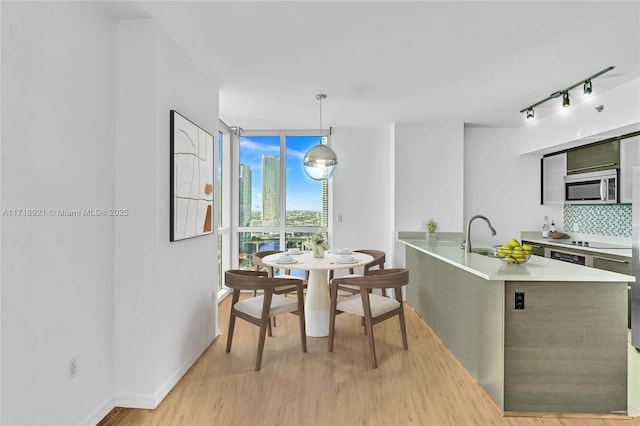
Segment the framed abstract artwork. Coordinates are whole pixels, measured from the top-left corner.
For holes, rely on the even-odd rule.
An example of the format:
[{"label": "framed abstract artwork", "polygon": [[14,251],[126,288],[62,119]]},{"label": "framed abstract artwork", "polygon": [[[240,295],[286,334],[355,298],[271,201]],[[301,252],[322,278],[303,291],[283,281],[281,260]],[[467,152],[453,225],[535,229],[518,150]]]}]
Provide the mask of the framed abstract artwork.
[{"label": "framed abstract artwork", "polygon": [[214,146],[214,140],[213,136],[174,110],[170,110],[170,241],[177,241],[212,233],[213,224]]}]

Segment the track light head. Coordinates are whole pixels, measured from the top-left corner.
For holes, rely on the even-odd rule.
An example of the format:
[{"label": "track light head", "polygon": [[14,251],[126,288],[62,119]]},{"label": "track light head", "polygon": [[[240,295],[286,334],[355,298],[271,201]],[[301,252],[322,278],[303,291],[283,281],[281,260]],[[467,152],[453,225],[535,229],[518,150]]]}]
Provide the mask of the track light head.
[{"label": "track light head", "polygon": [[583,91],[584,96],[591,96],[592,92],[592,85],[591,80],[587,80],[584,82]]},{"label": "track light head", "polygon": [[570,107],[569,94],[568,92],[563,92],[563,99],[562,104],[563,108],[567,108]]},{"label": "track light head", "polygon": [[534,112],[533,108],[528,108],[526,112],[526,119],[529,120],[533,120],[534,118]]}]

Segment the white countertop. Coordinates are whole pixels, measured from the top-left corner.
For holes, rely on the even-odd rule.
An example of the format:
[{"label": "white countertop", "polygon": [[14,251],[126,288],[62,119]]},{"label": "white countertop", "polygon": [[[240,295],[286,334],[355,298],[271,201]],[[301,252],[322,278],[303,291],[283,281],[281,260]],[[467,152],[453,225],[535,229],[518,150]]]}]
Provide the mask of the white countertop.
[{"label": "white countertop", "polygon": [[[519,265],[507,264],[500,259],[473,253],[464,253],[459,241],[442,241],[430,242],[426,240],[400,239],[399,241],[406,245],[487,280],[508,281],[556,281],[579,282],[635,282],[635,277],[584,266],[559,261],[537,256],[531,256],[527,262]],[[473,248],[482,248],[479,244]]]}]

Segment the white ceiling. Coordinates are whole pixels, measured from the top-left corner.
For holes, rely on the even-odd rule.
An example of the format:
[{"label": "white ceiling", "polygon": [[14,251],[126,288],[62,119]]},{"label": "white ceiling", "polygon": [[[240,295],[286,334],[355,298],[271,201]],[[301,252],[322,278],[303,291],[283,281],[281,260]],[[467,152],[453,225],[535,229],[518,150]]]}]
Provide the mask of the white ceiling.
[{"label": "white ceiling", "polygon": [[[318,93],[328,94],[323,106],[323,127],[361,127],[393,122],[436,121],[453,121],[482,126],[519,126],[525,124],[520,110],[609,66],[615,69],[593,80],[594,94],[610,89],[640,76],[640,1],[501,1],[439,2],[431,1],[275,2],[151,1],[103,4],[116,17],[154,17],[190,56],[220,83],[220,117],[230,125],[251,129],[292,128],[302,129],[319,127]],[[537,118],[560,109],[560,98],[535,108]],[[582,101],[582,89],[578,87],[570,92],[573,104]]]}]

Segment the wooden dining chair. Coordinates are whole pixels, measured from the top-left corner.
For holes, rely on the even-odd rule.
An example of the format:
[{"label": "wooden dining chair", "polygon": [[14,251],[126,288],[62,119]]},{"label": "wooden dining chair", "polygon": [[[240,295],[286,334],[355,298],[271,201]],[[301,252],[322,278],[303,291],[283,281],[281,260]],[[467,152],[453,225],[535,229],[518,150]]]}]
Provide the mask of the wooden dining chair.
[{"label": "wooden dining chair", "polygon": [[[270,329],[271,317],[284,313],[291,313],[299,316],[300,335],[302,352],[307,352],[302,280],[298,279],[291,279],[291,284],[296,288],[297,299],[283,297],[275,293],[275,289],[281,285],[281,279],[269,277],[267,272],[262,271],[228,270],[225,274],[225,285],[233,290],[226,350],[228,354],[231,349],[236,318],[241,318],[261,328],[260,329],[255,370],[260,370],[267,330]],[[263,295],[239,300],[240,294],[244,290],[263,290]]]},{"label": "wooden dining chair", "polygon": [[[386,258],[385,251],[364,249],[354,250],[354,252],[367,254],[373,257],[372,261],[364,265],[363,268],[362,274],[355,273],[355,268],[349,268],[349,273],[340,277],[341,278],[345,278],[360,277],[368,275],[372,268],[376,268],[383,271]],[[357,294],[361,291],[356,285],[345,284],[338,287],[340,291],[345,291],[352,294]],[[334,278],[332,269],[330,272],[330,280]],[[386,293],[386,289],[380,289],[383,295]]]},{"label": "wooden dining chair", "polygon": [[[290,269],[283,268],[285,274],[275,274],[275,268],[263,262],[263,258],[269,255],[276,254],[283,254],[283,251],[273,250],[266,251],[261,251],[254,253],[253,258],[254,269],[257,271],[263,270],[268,272],[269,277],[284,279],[302,279],[303,283],[303,289],[306,290],[308,281],[308,271],[305,271],[305,277],[302,278],[292,275]],[[274,294],[282,294],[284,295],[296,292],[296,287],[290,283],[285,283],[274,290]],[[274,316],[272,321],[274,328],[276,325],[276,317]],[[254,298],[258,292],[254,289]]]},{"label": "wooden dining chair", "polygon": [[[338,314],[345,312],[364,317],[365,331],[368,337],[371,354],[371,364],[373,368],[377,367],[373,329],[373,325],[395,316],[399,316],[399,320],[404,350],[408,350],[405,321],[401,288],[409,283],[409,270],[402,268],[369,271],[368,275],[360,277],[343,278],[339,277],[333,279],[330,284],[330,320],[328,350],[333,353],[333,345],[335,330],[335,319]],[[345,284],[358,286],[359,294],[338,300],[338,288]],[[369,291],[376,288],[393,289],[394,297],[382,296]]]}]

